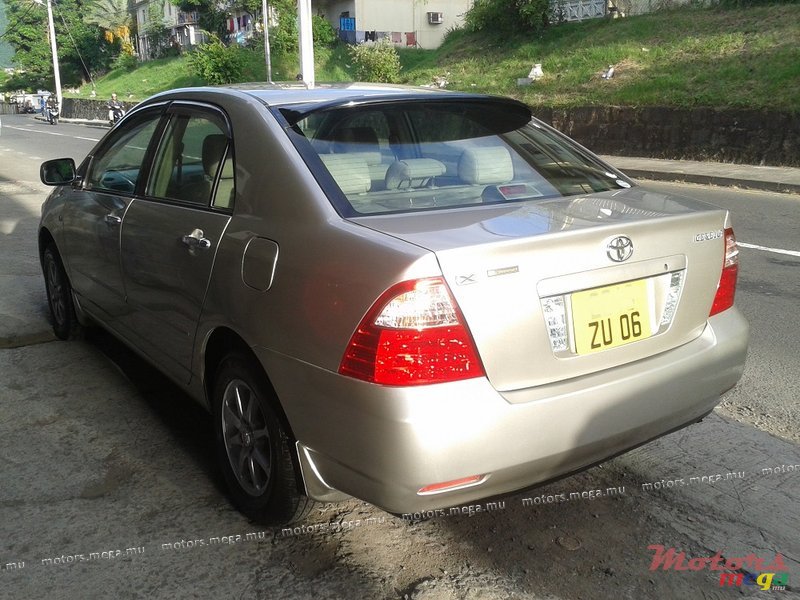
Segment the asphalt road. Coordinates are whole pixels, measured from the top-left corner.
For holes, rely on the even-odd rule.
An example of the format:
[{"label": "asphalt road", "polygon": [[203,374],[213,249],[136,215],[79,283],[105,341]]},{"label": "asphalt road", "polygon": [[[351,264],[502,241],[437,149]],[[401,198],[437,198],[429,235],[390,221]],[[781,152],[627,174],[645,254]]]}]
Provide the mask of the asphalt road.
[{"label": "asphalt road", "polygon": [[751,323],[750,349],[744,377],[737,388],[727,396],[719,412],[799,443],[800,436],[800,309],[800,195],[777,194],[694,185],[647,182],[646,186],[658,190],[692,196],[731,210],[734,229],[740,244],[740,272],[735,301]]},{"label": "asphalt road", "polygon": [[[229,507],[211,457],[207,417],[172,385],[110,337],[98,332],[81,342],[52,342],[35,243],[38,209],[47,190],[38,183],[38,161],[59,156],[82,157],[105,131],[64,124],[52,127],[26,117],[3,117],[0,132],[0,551],[0,598],[413,598],[417,599],[596,598],[722,598],[771,594],[798,598],[800,570],[800,465],[796,373],[800,372],[797,299],[800,294],[798,225],[800,197],[686,186],[651,185],[706,199],[733,210],[737,235],[744,244],[737,302],[752,324],[752,344],[745,377],[715,413],[703,422],[585,472],[537,490],[504,499],[503,507],[412,523],[387,515],[357,500],[319,507],[299,530],[289,532],[252,525]],[[655,551],[647,546],[673,547],[690,559],[716,556],[762,558],[766,567],[779,552],[788,574],[788,591],[761,591],[757,585],[721,589],[718,571],[650,569]],[[758,573],[752,563],[740,572]]]}]

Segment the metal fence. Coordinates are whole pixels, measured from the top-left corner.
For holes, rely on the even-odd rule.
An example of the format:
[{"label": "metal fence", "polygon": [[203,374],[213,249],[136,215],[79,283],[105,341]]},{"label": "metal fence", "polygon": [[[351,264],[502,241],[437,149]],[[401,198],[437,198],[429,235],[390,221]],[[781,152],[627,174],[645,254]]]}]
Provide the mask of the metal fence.
[{"label": "metal fence", "polygon": [[551,7],[553,12],[554,20],[558,22],[562,22],[581,21],[585,19],[600,18],[606,16],[607,0],[558,0],[551,3]]}]

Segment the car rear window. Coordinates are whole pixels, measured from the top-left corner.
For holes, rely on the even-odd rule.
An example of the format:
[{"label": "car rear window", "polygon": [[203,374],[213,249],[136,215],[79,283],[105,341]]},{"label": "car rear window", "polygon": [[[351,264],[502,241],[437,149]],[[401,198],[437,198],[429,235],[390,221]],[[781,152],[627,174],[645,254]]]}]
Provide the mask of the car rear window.
[{"label": "car rear window", "polygon": [[291,126],[290,134],[335,206],[346,216],[432,210],[491,203],[516,202],[605,191],[630,186],[630,182],[562,135],[532,118],[526,106],[511,101],[420,101],[371,103],[357,105],[335,106],[315,111],[287,110],[282,113]]}]

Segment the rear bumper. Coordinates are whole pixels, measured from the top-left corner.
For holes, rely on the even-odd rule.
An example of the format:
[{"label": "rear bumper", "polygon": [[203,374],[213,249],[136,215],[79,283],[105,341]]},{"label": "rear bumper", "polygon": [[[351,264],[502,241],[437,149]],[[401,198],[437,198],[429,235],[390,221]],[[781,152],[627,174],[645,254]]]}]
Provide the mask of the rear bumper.
[{"label": "rear bumper", "polygon": [[[564,382],[500,394],[484,378],[417,388],[389,388],[361,382],[256,348],[273,381],[299,445],[309,493],[319,499],[335,499],[330,487],[364,500],[393,513],[409,513],[463,504],[529,487],[595,463],[701,418],[715,407],[723,393],[736,384],[742,374],[747,350],[748,324],[735,307],[710,319],[702,335],[685,345],[644,360]],[[418,495],[418,489],[431,484],[473,475],[485,475],[481,484],[440,494]]]}]

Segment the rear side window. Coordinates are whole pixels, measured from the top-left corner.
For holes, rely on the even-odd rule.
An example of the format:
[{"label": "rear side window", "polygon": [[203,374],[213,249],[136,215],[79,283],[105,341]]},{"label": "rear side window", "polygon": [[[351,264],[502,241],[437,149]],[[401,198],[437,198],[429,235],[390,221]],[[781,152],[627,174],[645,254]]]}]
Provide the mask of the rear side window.
[{"label": "rear side window", "polygon": [[[311,169],[323,169],[344,197],[344,214],[359,215],[430,210],[503,202],[516,202],[605,191],[630,186],[622,177],[563,136],[530,118],[530,113],[514,104],[473,101],[429,102],[422,100],[329,108],[308,114],[284,113],[293,126],[291,136],[303,135],[306,148],[312,149]],[[341,195],[330,194],[334,203],[341,202]],[[324,186],[327,177],[318,178]]]},{"label": "rear side window", "polygon": [[229,208],[233,197],[233,162],[231,145],[224,123],[212,112],[192,111],[171,113],[155,157],[153,171],[147,191],[147,196],[185,203],[206,206],[212,204],[216,207]]}]

